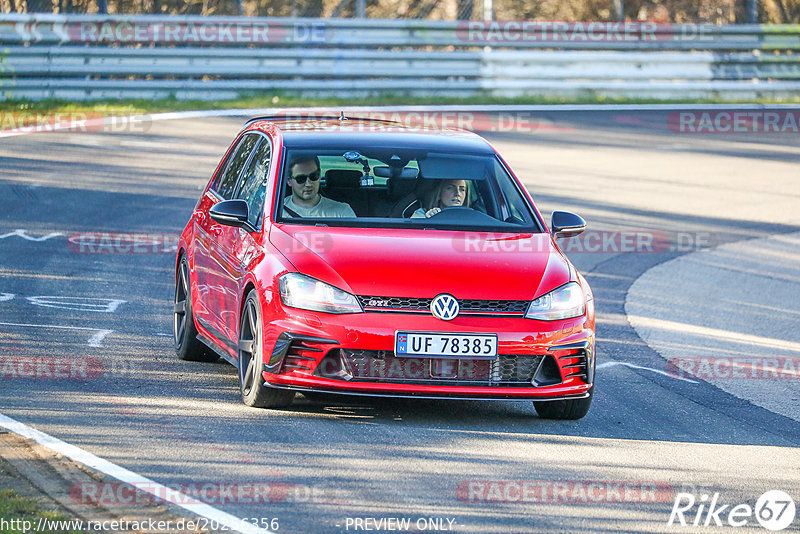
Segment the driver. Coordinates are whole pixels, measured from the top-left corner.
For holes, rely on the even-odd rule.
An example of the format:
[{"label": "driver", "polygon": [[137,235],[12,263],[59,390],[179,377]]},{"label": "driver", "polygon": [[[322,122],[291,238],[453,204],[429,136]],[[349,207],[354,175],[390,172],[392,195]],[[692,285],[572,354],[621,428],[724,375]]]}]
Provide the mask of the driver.
[{"label": "driver", "polygon": [[432,192],[426,205],[416,210],[411,217],[416,218],[431,217],[436,214],[441,212],[442,208],[456,206],[464,206],[469,204],[467,202],[470,194],[468,181],[455,179],[449,180],[440,180]]},{"label": "driver", "polygon": [[290,175],[288,183],[293,193],[284,200],[283,216],[300,217],[312,217],[321,218],[344,217],[356,218],[355,213],[349,204],[342,202],[338,202],[322,196],[319,192],[321,174],[319,160],[316,156],[300,156],[290,164]]}]

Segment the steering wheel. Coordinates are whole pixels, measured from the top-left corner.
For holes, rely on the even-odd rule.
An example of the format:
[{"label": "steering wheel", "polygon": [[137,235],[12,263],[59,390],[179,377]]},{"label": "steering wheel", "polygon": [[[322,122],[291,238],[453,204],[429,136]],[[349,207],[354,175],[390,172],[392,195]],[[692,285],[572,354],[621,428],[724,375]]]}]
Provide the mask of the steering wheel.
[{"label": "steering wheel", "polygon": [[497,225],[499,221],[484,213],[467,206],[454,206],[444,208],[439,212],[427,219],[436,221],[434,222],[449,224],[466,222],[470,224],[481,225]]},{"label": "steering wheel", "polygon": [[455,215],[457,212],[474,211],[474,209],[468,206],[448,206],[440,208],[440,211],[427,218],[431,219],[439,217],[447,212],[452,215]]}]

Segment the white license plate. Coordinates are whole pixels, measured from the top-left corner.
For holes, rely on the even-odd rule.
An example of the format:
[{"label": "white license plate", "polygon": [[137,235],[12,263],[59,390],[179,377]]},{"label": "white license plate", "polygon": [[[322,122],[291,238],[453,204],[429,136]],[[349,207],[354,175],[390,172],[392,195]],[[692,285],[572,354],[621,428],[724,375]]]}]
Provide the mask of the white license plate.
[{"label": "white license plate", "polygon": [[443,358],[494,359],[497,355],[497,334],[464,334],[413,332],[397,332],[395,340],[395,353],[397,357],[412,356],[433,356]]}]

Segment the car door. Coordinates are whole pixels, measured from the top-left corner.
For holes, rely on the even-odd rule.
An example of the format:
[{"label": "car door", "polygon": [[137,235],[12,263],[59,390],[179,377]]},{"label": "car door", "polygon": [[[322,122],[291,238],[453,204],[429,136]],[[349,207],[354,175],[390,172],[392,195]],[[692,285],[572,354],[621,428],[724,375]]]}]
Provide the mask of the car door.
[{"label": "car door", "polygon": [[197,280],[197,304],[195,313],[199,323],[228,349],[230,353],[235,353],[236,346],[225,326],[225,320],[231,305],[235,306],[236,294],[231,295],[227,282],[228,277],[225,273],[232,261],[226,257],[232,240],[238,236],[237,228],[221,225],[209,217],[209,209],[220,201],[234,198],[241,174],[261,137],[255,133],[248,133],[242,137],[224,169],[219,175],[201,200],[195,218],[195,269]]},{"label": "car door", "polygon": [[248,205],[248,222],[251,228],[229,228],[230,239],[223,242],[222,246],[226,249],[222,257],[229,262],[222,271],[223,282],[226,287],[226,295],[232,295],[233,299],[222,318],[224,322],[225,331],[230,339],[238,342],[239,314],[242,287],[244,278],[251,263],[262,251],[259,241],[264,219],[264,206],[271,159],[271,143],[267,137],[262,136],[262,140],[254,150],[253,154],[240,178],[234,198],[245,200]]}]

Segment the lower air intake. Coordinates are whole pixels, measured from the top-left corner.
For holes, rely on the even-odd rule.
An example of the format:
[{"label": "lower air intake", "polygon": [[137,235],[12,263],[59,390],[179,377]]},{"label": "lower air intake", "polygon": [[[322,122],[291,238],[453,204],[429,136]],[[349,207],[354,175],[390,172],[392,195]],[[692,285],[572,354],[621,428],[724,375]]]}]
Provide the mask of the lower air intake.
[{"label": "lower air intake", "polygon": [[360,382],[468,386],[533,387],[533,379],[545,357],[541,355],[500,355],[494,360],[421,358],[397,357],[390,351],[380,351],[340,349],[331,351],[316,369],[315,374],[322,377]]}]

